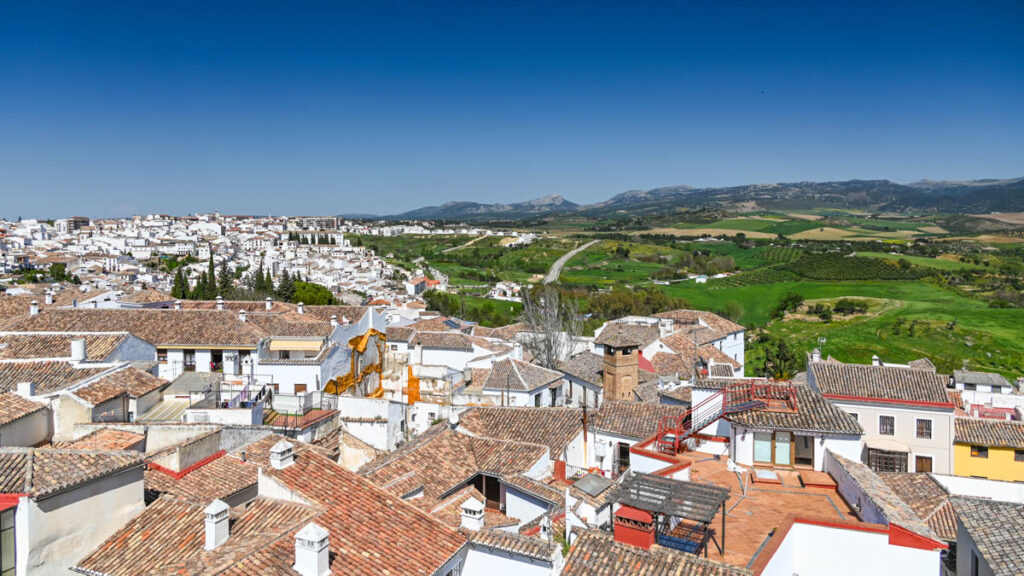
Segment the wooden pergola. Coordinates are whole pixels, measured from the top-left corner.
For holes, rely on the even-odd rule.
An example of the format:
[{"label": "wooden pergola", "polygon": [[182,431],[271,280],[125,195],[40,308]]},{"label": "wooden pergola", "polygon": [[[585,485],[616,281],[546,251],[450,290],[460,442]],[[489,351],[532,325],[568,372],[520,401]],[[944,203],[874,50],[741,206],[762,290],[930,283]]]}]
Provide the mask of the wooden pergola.
[{"label": "wooden pergola", "polygon": [[[724,554],[725,544],[725,521],[726,505],[730,492],[727,488],[712,485],[672,479],[654,475],[634,472],[622,481],[611,496],[613,502],[648,512],[655,518],[658,544],[699,554],[701,547],[707,557],[707,539],[713,540],[720,554]],[[679,537],[667,534],[674,526],[668,525],[672,517],[694,523],[700,534],[700,540]],[[720,509],[722,513],[721,542],[711,533],[710,526]]]}]

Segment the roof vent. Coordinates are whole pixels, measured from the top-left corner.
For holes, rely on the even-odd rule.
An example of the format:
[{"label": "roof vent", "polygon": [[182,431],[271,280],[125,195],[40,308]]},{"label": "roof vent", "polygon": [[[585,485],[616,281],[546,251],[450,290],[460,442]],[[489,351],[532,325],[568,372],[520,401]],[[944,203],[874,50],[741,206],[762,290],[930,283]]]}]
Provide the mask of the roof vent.
[{"label": "roof vent", "polygon": [[39,306],[38,301],[34,300],[33,299],[30,303],[30,308],[29,313],[32,317],[33,316],[37,315],[39,312]]},{"label": "roof vent", "polygon": [[182,308],[182,304],[181,300],[175,300],[174,305],[174,310],[181,310]]},{"label": "roof vent", "polygon": [[301,301],[297,305],[297,313],[300,314],[304,314],[304,305]]},{"label": "roof vent", "polygon": [[273,303],[271,298],[266,296],[265,301],[265,310],[267,311],[271,311],[273,306]]},{"label": "roof vent", "polygon": [[228,516],[229,506],[221,500],[217,499],[204,509],[205,521],[205,550],[212,550],[218,547],[228,540],[229,534],[229,520]]},{"label": "roof vent", "polygon": [[820,362],[821,360],[821,353],[819,348],[814,348],[812,352],[812,362]]},{"label": "roof vent", "polygon": [[246,312],[244,309],[240,309],[238,313],[238,318],[240,322],[246,322]]},{"label": "roof vent", "polygon": [[875,366],[881,366],[882,364],[878,356],[873,354],[872,359],[872,365]]},{"label": "roof vent", "polygon": [[331,315],[330,319],[330,323],[332,327],[337,327],[338,325],[338,319],[337,315]]},{"label": "roof vent", "polygon": [[218,295],[216,298],[216,309],[219,310],[224,310],[224,300],[222,296]]},{"label": "roof vent", "polygon": [[286,468],[294,463],[294,445],[285,440],[281,440],[270,449],[270,462],[272,467],[279,470]]},{"label": "roof vent", "polygon": [[458,428],[460,421],[459,414],[453,410],[452,410],[448,416],[448,420],[450,428],[454,430]]},{"label": "roof vent", "polygon": [[44,301],[46,305],[52,305],[54,302],[53,295],[52,291],[46,291]]},{"label": "roof vent", "polygon": [[469,497],[462,505],[461,514],[461,521],[460,526],[466,530],[477,531],[482,529],[484,525],[484,505],[480,501],[473,497]]},{"label": "roof vent", "polygon": [[309,523],[295,534],[295,563],[292,568],[302,576],[323,576],[330,573],[329,548],[329,534],[327,530],[314,523]]}]

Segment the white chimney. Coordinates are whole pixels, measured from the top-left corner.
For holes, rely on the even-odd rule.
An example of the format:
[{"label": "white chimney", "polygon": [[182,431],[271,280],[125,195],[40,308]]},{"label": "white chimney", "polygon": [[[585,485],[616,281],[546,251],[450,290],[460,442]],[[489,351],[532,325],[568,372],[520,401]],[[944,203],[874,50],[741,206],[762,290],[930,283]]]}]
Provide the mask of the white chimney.
[{"label": "white chimney", "polygon": [[449,427],[453,430],[457,429],[459,425],[460,421],[459,414],[453,410],[451,410],[448,417]]},{"label": "white chimney", "polygon": [[330,573],[329,544],[329,532],[322,527],[311,522],[295,534],[295,563],[292,568],[302,576],[323,576]]},{"label": "white chimney", "polygon": [[182,304],[181,300],[176,300],[174,303],[174,310],[181,310],[182,308]]},{"label": "white chimney", "polygon": [[216,298],[216,309],[219,310],[224,310],[224,300],[222,296],[218,295]]},{"label": "white chimney", "polygon": [[872,359],[872,365],[875,366],[881,366],[882,364],[878,356],[873,354]]},{"label": "white chimney", "polygon": [[36,390],[36,382],[26,381],[28,382],[21,382],[17,384],[16,389],[17,394],[21,396],[26,398],[35,396]]},{"label": "white chimney", "polygon": [[304,304],[301,302],[300,301],[297,305],[297,312],[300,314],[304,314]]},{"label": "white chimney", "polygon": [[246,322],[246,312],[244,309],[240,309],[238,313],[238,318],[240,322]]},{"label": "white chimney", "polygon": [[294,463],[294,446],[285,440],[281,440],[270,449],[270,463],[272,467],[279,470],[286,468]]},{"label": "white chimney", "polygon": [[72,340],[71,341],[71,360],[74,362],[82,362],[86,361],[86,338],[77,338]]},{"label": "white chimney", "polygon": [[266,297],[268,298],[265,298],[265,310],[267,311],[271,311],[273,306],[272,300],[270,297]]},{"label": "white chimney", "polygon": [[472,531],[477,531],[482,529],[484,525],[484,507],[483,503],[473,497],[469,497],[462,505],[461,516],[461,522],[460,526],[465,529]]},{"label": "white chimney", "polygon": [[812,352],[812,362],[820,362],[821,360],[821,354],[820,349],[816,348],[814,348]]},{"label": "white chimney", "polygon": [[218,547],[227,541],[229,536],[229,520],[228,516],[229,506],[221,500],[217,499],[204,509],[205,521],[205,550],[212,550]]},{"label": "white chimney", "polygon": [[331,315],[330,319],[330,323],[332,327],[337,327],[338,325],[338,319],[337,315]]},{"label": "white chimney", "polygon": [[50,291],[46,291],[45,296],[45,300],[44,300],[46,305],[52,305],[54,301],[53,298],[53,293]]},{"label": "white chimney", "polygon": [[33,299],[30,303],[30,310],[29,312],[31,316],[37,315],[39,312],[39,306],[38,301],[34,300]]}]

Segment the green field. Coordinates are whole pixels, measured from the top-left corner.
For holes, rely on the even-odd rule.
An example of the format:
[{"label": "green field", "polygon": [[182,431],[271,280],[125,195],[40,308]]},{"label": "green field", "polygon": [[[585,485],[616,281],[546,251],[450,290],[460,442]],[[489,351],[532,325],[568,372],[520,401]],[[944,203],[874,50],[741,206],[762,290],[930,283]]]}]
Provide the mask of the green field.
[{"label": "green field", "polygon": [[958,270],[983,268],[981,266],[956,260],[911,256],[899,254],[892,254],[880,252],[858,252],[857,256],[863,257],[884,259],[894,261],[905,260],[915,265],[943,270]]},{"label": "green field", "polygon": [[[793,320],[776,321],[766,327],[768,332],[782,337],[794,348],[802,352],[816,347],[819,335],[827,339],[825,353],[847,362],[869,362],[873,353],[890,362],[904,362],[927,356],[943,371],[959,368],[963,359],[969,359],[972,368],[996,370],[1010,376],[1024,374],[1024,354],[1018,344],[1024,340],[1024,309],[998,309],[923,281],[873,281],[869,282],[789,282],[713,290],[704,285],[684,283],[665,288],[673,296],[684,298],[695,308],[718,310],[728,301],[738,302],[744,310],[739,322],[749,327],[766,326],[770,308],[789,292],[799,293],[807,299],[839,298],[847,295],[895,300],[899,304],[878,315],[828,323]],[[900,317],[908,325],[917,320],[916,333],[911,337],[904,328],[899,334],[893,334],[892,327]],[[956,323],[952,330],[946,328],[954,319]]]}]

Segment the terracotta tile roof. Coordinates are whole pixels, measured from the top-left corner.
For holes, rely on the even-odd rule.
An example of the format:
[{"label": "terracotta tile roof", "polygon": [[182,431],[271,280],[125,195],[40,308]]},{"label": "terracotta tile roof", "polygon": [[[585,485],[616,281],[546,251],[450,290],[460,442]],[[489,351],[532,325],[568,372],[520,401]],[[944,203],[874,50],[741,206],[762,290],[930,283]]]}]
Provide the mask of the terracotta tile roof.
[{"label": "terracotta tile roof", "polygon": [[7,323],[3,328],[9,331],[83,331],[87,332],[110,331],[124,331],[129,332],[148,342],[161,347],[215,346],[250,348],[255,347],[260,339],[268,335],[254,323],[240,321],[236,311],[144,309],[133,310],[121,309],[48,309],[34,316],[27,316]]},{"label": "terracotta tile roof", "polygon": [[425,348],[465,351],[473,351],[473,345],[469,336],[460,332],[435,332],[417,331],[410,341],[410,345],[415,346],[419,345]]},{"label": "terracotta tile roof", "polygon": [[74,394],[93,405],[97,405],[121,395],[137,398],[167,385],[169,381],[132,367],[127,367],[100,378],[84,387],[74,390]]},{"label": "terracotta tile roof", "polygon": [[241,459],[243,451],[247,462],[256,466],[265,468],[270,466],[270,448],[282,440],[288,441],[294,445],[294,452],[297,454],[307,450],[311,450],[325,456],[327,454],[322,448],[286,437],[276,433],[272,433],[264,436],[258,440],[236,449],[228,455],[233,458]]},{"label": "terracotta tile roof", "polygon": [[865,464],[847,459],[834,453],[831,453],[842,469],[846,471],[850,478],[865,496],[871,500],[889,523],[894,524],[928,538],[938,539],[938,535],[934,533],[929,525],[901,498],[879,476]]},{"label": "terracotta tile roof", "polygon": [[752,574],[749,570],[743,569],[701,558],[697,556],[657,546],[649,550],[616,542],[611,534],[589,530],[580,532],[561,573],[564,576],[618,576],[626,570],[632,574],[647,576],[739,576]]},{"label": "terracotta tile roof", "polygon": [[478,531],[470,532],[470,542],[473,547],[482,548],[528,557],[538,560],[552,562],[560,555],[560,546],[554,542],[548,542],[541,539],[525,536],[502,530],[485,528]]},{"label": "terracotta tile roof", "polygon": [[559,370],[578,379],[595,385],[599,387],[603,387],[603,369],[604,361],[603,357],[588,351],[576,355],[566,361],[560,363]]},{"label": "terracotta tile roof", "polygon": [[448,429],[442,429],[430,435],[426,441],[418,443],[412,447],[383,457],[367,464],[360,472],[375,485],[400,495],[407,494],[417,487],[423,487],[425,506],[432,507],[449,492],[479,473],[487,473],[493,476],[526,472],[548,454],[546,447],[541,445],[474,437]]},{"label": "terracotta tile roof", "polygon": [[530,392],[546,385],[552,384],[562,379],[563,375],[559,372],[551,370],[519,360],[506,358],[493,364],[489,375],[482,387],[487,390],[505,390]]},{"label": "terracotta tile roof", "polygon": [[701,326],[703,330],[697,329],[698,341],[705,343],[720,339],[730,334],[746,330],[743,326],[710,312],[705,311],[680,309],[672,311],[654,314],[654,318],[672,319],[675,323],[673,327],[677,330],[691,331],[693,327],[687,325]]},{"label": "terracotta tile roof", "polygon": [[[209,504],[184,501],[162,496],[78,563],[74,571],[113,576],[132,576],[140,574],[215,574],[227,569],[279,541],[286,540],[308,522],[315,521],[317,510],[308,506],[277,500],[259,498],[244,510],[232,510],[229,539],[213,551],[204,551],[205,537],[204,508]],[[265,574],[294,574],[289,565],[278,563]],[[291,558],[294,563],[294,539]]]},{"label": "terracotta tile roof", "polygon": [[640,440],[654,435],[662,418],[667,417],[677,417],[688,411],[686,406],[634,402],[608,401],[603,403],[600,409],[593,415],[592,426],[597,430]]},{"label": "terracotta tile roof", "polygon": [[403,327],[389,326],[386,331],[386,336],[390,342],[410,342],[413,336],[416,332],[416,330],[408,327]]},{"label": "terracotta tile roof", "polygon": [[351,323],[357,323],[361,321],[363,317],[371,308],[367,306],[318,305],[304,306],[306,315],[311,315],[322,320],[329,320],[332,315],[337,316],[338,323],[342,323],[346,319]]},{"label": "terracotta tile roof", "polygon": [[178,480],[164,471],[149,468],[145,472],[145,490],[152,494],[166,494],[205,505],[214,499],[226,498],[257,484],[258,468],[255,464],[242,461],[236,458],[222,455],[190,471]]},{"label": "terracotta tile roof", "polygon": [[110,366],[77,368],[68,361],[33,361],[31,362],[0,362],[0,391],[10,391],[16,388],[17,384],[23,382],[36,382],[36,394],[49,394],[63,390],[77,383],[110,370]]},{"label": "terracotta tile roof", "polygon": [[[313,451],[307,450],[296,455],[294,463],[283,469],[265,468],[263,474],[285,486],[306,500],[324,509],[315,522],[330,532],[331,569],[333,574],[397,575],[432,575],[465,546],[465,537],[427,514]],[[280,539],[272,546],[250,556],[230,569],[225,574],[253,574],[276,573],[284,567],[290,567],[294,560],[294,540]]]},{"label": "terracotta tile roof", "polygon": [[815,384],[822,394],[852,397],[949,404],[946,386],[949,377],[929,371],[898,367],[818,362],[810,364],[809,370],[813,372]]},{"label": "terracotta tile roof", "polygon": [[1021,552],[1020,536],[1024,531],[1024,505],[978,498],[960,497],[953,497],[952,501],[959,520],[989,567],[995,576],[1007,576],[1024,574],[1024,556]]},{"label": "terracotta tile roof", "polygon": [[959,370],[955,370],[953,376],[955,382],[960,383],[1001,387],[1011,387],[1010,383],[1002,374],[983,372]]},{"label": "terracotta tile roof", "polygon": [[0,359],[69,358],[71,353],[71,341],[79,339],[86,339],[86,361],[104,361],[129,337],[126,332],[114,333],[78,335],[65,333],[29,334],[12,333],[0,335]]},{"label": "terracotta tile roof", "polygon": [[137,452],[109,452],[54,449],[2,448],[0,452],[0,493],[26,493],[35,498],[41,498],[72,487],[134,467],[143,465],[142,455]]},{"label": "terracotta tile roof", "polygon": [[[271,310],[266,310],[266,300],[250,300],[246,301],[234,300],[225,300],[223,303],[224,310],[236,313],[240,310],[244,310],[248,313],[293,313],[298,309],[295,304],[278,301],[271,301]],[[182,308],[186,310],[217,310],[218,301],[214,300],[182,300]]]},{"label": "terracotta tile roof", "polygon": [[3,426],[16,420],[47,408],[45,404],[34,402],[12,392],[0,393],[0,426]]},{"label": "terracotta tile roof", "polygon": [[143,446],[147,435],[113,428],[101,428],[72,441],[58,443],[55,447],[61,449],[107,451],[120,451],[132,449],[138,446]]},{"label": "terracotta tile roof", "polygon": [[911,368],[917,369],[928,370],[935,372],[936,368],[932,362],[927,358],[921,358],[909,362],[908,365]]},{"label": "terracotta tile roof", "polygon": [[472,325],[467,325],[462,321],[456,318],[452,318],[443,316],[421,319],[407,326],[418,331],[437,332],[442,332],[465,329],[470,332]]},{"label": "terracotta tile roof", "polygon": [[460,427],[477,436],[549,446],[551,459],[561,459],[566,446],[582,432],[582,410],[573,408],[491,407],[477,407],[460,414]]},{"label": "terracotta tile roof", "polygon": [[688,386],[679,386],[670,390],[665,390],[659,391],[659,396],[666,397],[689,406],[692,402],[692,387]]},{"label": "terracotta tile roof", "polygon": [[856,418],[849,413],[838,408],[820,394],[804,386],[795,385],[797,412],[786,412],[762,408],[731,414],[727,419],[736,424],[750,428],[779,429],[853,435],[860,435],[865,432]]},{"label": "terracotta tile roof", "polygon": [[123,302],[139,304],[152,304],[166,302],[170,302],[176,300],[169,294],[153,289],[148,289],[144,290],[137,290],[121,298],[120,301]]},{"label": "terracotta tile roof", "polygon": [[320,320],[305,314],[301,315],[294,314],[287,317],[273,313],[254,313],[247,315],[247,320],[260,328],[266,335],[274,337],[290,337],[324,339],[330,336],[333,330],[329,321]]},{"label": "terracotta tile roof", "polygon": [[500,327],[493,329],[489,336],[493,338],[511,341],[514,341],[519,333],[530,331],[529,327],[525,322],[520,322]]},{"label": "terracotta tile roof", "polygon": [[956,519],[955,512],[950,501],[950,494],[928,474],[922,473],[890,472],[878,472],[879,477],[923,519],[943,541],[956,542]]},{"label": "terracotta tile roof", "polygon": [[1020,449],[1024,449],[1024,422],[966,417],[956,417],[955,424],[954,443],[976,445],[990,447],[1002,447]]},{"label": "terracotta tile roof", "polygon": [[264,425],[268,426],[279,427],[294,429],[304,429],[334,417],[338,414],[338,410],[318,409],[313,409],[300,416],[296,415],[281,414],[271,409],[266,411],[264,418]]},{"label": "terracotta tile roof", "polygon": [[635,347],[644,348],[652,343],[660,337],[660,330],[657,324],[637,324],[612,321],[605,325],[600,334],[595,340],[595,344],[616,348],[627,347]]},{"label": "terracotta tile roof", "polygon": [[[428,511],[432,516],[453,529],[458,529],[461,524],[461,517],[462,505],[468,498],[472,497],[483,503],[485,496],[470,484],[456,491],[442,500],[432,508],[427,508],[420,504],[419,500],[409,501],[414,505]],[[520,520],[509,517],[497,510],[485,508],[484,513],[484,522],[486,528],[505,528],[519,525]]]}]

